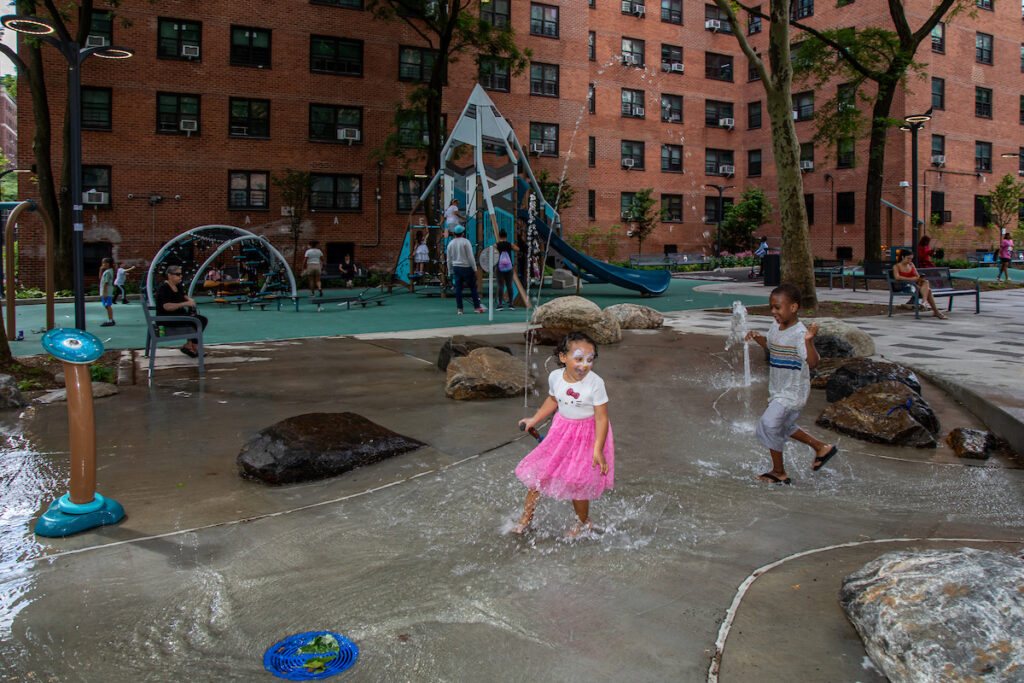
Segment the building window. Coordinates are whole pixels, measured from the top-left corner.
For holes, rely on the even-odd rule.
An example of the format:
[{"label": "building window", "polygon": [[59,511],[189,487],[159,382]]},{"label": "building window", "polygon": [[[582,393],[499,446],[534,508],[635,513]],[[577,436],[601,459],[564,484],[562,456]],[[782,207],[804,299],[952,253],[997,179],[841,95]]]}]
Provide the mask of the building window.
[{"label": "building window", "polygon": [[596,113],[596,83],[590,83],[588,90],[588,113],[592,115]]},{"label": "building window", "polygon": [[855,162],[854,141],[854,137],[846,137],[840,139],[837,144],[837,168],[852,168]]},{"label": "building window", "polygon": [[976,0],[976,6],[981,9],[993,11],[993,4],[992,0]]},{"label": "building window", "polygon": [[[88,204],[89,208],[111,208],[111,166],[82,165],[82,182],[83,196],[88,194],[90,200]],[[102,193],[102,195],[95,194]]]},{"label": "building window", "polygon": [[623,65],[645,68],[645,42],[639,39],[623,37],[621,43]]},{"label": "building window", "polygon": [[667,195],[663,194],[661,199],[662,221],[667,222],[682,222],[682,195],[673,194]]},{"label": "building window", "polygon": [[808,17],[813,16],[814,12],[814,0],[794,0],[791,4],[790,12],[792,20],[797,20]]},{"label": "building window", "polygon": [[[748,35],[760,33],[762,29],[761,17],[748,13],[747,17]],[[759,5],[756,10],[760,11],[761,7]]]},{"label": "building window", "polygon": [[757,129],[762,127],[762,106],[761,101],[748,103],[748,129]]},{"label": "building window", "polygon": [[836,204],[836,224],[851,224],[855,222],[855,192],[840,192],[835,194]]},{"label": "building window", "polygon": [[622,192],[620,195],[620,217],[624,220],[631,220],[635,195],[635,192]]},{"label": "building window", "polygon": [[593,135],[588,138],[588,167],[592,168],[596,167],[596,139]]},{"label": "building window", "polygon": [[731,56],[707,52],[706,55],[705,74],[706,78],[716,80],[733,82],[733,57]]},{"label": "building window", "polygon": [[932,84],[932,108],[936,110],[944,110],[945,96],[945,81],[941,78],[932,77],[931,86]]},{"label": "building window", "polygon": [[87,87],[81,87],[81,125],[83,130],[98,130],[109,131],[112,127],[112,92],[111,88]]},{"label": "building window", "polygon": [[716,195],[705,197],[705,204],[704,215],[706,223],[717,223],[724,219],[726,213],[729,207],[733,205],[733,198],[729,197],[720,197]]},{"label": "building window", "polygon": [[592,221],[596,220],[596,194],[595,190],[588,190],[588,220]]},{"label": "building window", "polygon": [[531,6],[530,34],[535,35],[556,38],[559,36],[559,23],[558,7],[534,3]]},{"label": "building window", "polygon": [[229,137],[269,138],[269,122],[270,100],[236,98],[229,98]]},{"label": "building window", "polygon": [[588,33],[588,55],[589,61],[596,61],[596,34],[593,30]]},{"label": "building window", "polygon": [[[728,20],[727,14],[720,9],[716,4],[705,4],[705,29],[717,32],[731,34],[732,30]],[[717,24],[713,23],[708,22],[717,22]]]},{"label": "building window", "polygon": [[103,39],[105,45],[111,45],[113,41],[112,30],[113,21],[111,16],[105,12],[99,12],[93,11],[88,37],[98,39]]},{"label": "building window", "polygon": [[623,0],[621,7],[621,14],[631,14],[640,17],[644,17],[646,12],[645,4],[645,0],[633,0],[630,2]]},{"label": "building window", "polygon": [[[1018,152],[1019,164],[1019,173],[1024,171],[1024,147],[1020,147]],[[1021,218],[1024,220],[1024,217]]]},{"label": "building window", "polygon": [[976,35],[976,61],[983,64],[992,65],[993,61],[992,51],[993,39],[992,35],[979,32]]},{"label": "building window", "polygon": [[157,124],[156,133],[186,133],[199,135],[200,131],[200,97],[196,95],[191,95],[167,93],[157,93]]},{"label": "building window", "polygon": [[327,5],[352,9],[363,9],[363,5],[362,0],[310,0],[311,4]]},{"label": "building window", "polygon": [[628,89],[623,88],[621,92],[621,115],[624,117],[641,118],[645,118],[644,99],[644,91]]},{"label": "building window", "polygon": [[[1022,43],[1021,46],[1021,72],[1024,73],[1024,43]],[[1022,7],[1024,7],[1024,2],[1022,2]]]},{"label": "building window", "polygon": [[675,71],[681,73],[683,72],[683,50],[681,46],[662,44],[661,49],[661,55],[662,69],[665,71]]},{"label": "building window", "polygon": [[510,88],[510,76],[511,66],[509,60],[495,57],[481,57],[479,65],[479,74],[480,84],[487,90],[505,92],[509,92]]},{"label": "building window", "polygon": [[723,119],[733,119],[733,104],[729,102],[725,102],[712,100],[706,100],[705,109],[705,123],[706,127],[718,127],[727,126],[729,122],[723,123]]},{"label": "building window", "polygon": [[396,211],[406,213],[412,212],[414,207],[416,207],[416,213],[425,213],[425,205],[421,203],[417,207],[417,203],[426,186],[427,179],[414,177],[398,176],[397,183],[397,202]]},{"label": "building window", "polygon": [[931,48],[932,52],[943,54],[945,51],[945,22],[938,22],[933,28],[931,32]]},{"label": "building window", "polygon": [[530,148],[532,152],[540,154],[542,156],[557,156],[559,147],[559,127],[557,124],[545,123],[536,123],[530,122]]},{"label": "building window", "polygon": [[664,94],[661,96],[662,122],[678,123],[682,123],[683,111],[683,100],[682,96],[676,95],[668,95]]},{"label": "building window", "polygon": [[976,87],[975,110],[976,117],[987,118],[992,119],[992,90],[988,88]]},{"label": "building window", "polygon": [[761,176],[762,170],[762,152],[759,148],[755,150],[748,150],[748,169],[747,173],[748,177],[757,177]]},{"label": "building window", "polygon": [[1019,116],[1021,125],[1024,125],[1024,94],[1020,98],[1020,112]]},{"label": "building window", "polygon": [[793,97],[793,112],[794,120],[799,121],[804,121],[812,119],[814,114],[814,93],[809,91],[796,94]]},{"label": "building window", "polygon": [[838,112],[855,109],[856,105],[855,101],[856,93],[855,87],[849,83],[842,83],[837,86],[837,94],[836,99]]},{"label": "building window", "polygon": [[361,175],[352,175],[314,174],[309,207],[311,211],[361,211]]},{"label": "building window", "polygon": [[974,226],[985,227],[991,225],[991,216],[986,201],[987,195],[974,195]]},{"label": "building window", "polygon": [[757,68],[756,62],[752,60],[748,60],[748,82],[759,81],[761,78],[760,73]]},{"label": "building window", "polygon": [[661,148],[661,172],[683,172],[683,162],[682,157],[684,148],[680,145],[663,144]]},{"label": "building window", "polygon": [[944,135],[933,135],[931,137],[931,153],[933,156],[938,155],[945,156],[945,139]]},{"label": "building window", "polygon": [[310,72],[355,76],[362,76],[363,70],[363,41],[313,35],[310,38]]},{"label": "building window", "polygon": [[230,65],[247,66],[261,68],[271,68],[271,30],[251,27],[231,26]]},{"label": "building window", "polygon": [[[413,148],[425,146],[429,143],[429,129],[426,113],[417,114],[408,112],[398,120],[398,147]],[[447,130],[446,119],[442,114],[441,128],[442,134]]]},{"label": "building window", "polygon": [[229,171],[229,190],[228,209],[268,209],[267,189],[269,172],[264,171]]},{"label": "building window", "polygon": [[662,0],[661,5],[661,21],[673,24],[682,24],[682,0]]},{"label": "building window", "polygon": [[640,141],[633,141],[623,140],[621,143],[621,159],[623,168],[630,168],[638,170],[643,170],[645,166],[644,142]]},{"label": "building window", "polygon": [[975,170],[978,172],[992,172],[992,143],[986,142],[976,141],[975,150]]},{"label": "building window", "polygon": [[931,220],[937,224],[942,224],[946,222],[944,214],[945,210],[944,205],[945,193],[940,191],[932,191],[930,199],[930,214]]},{"label": "building window", "polygon": [[401,46],[399,50],[399,68],[398,81],[428,83],[431,77],[431,73],[436,56],[436,51],[425,48]]},{"label": "building window", "polygon": [[800,143],[800,155],[801,169],[805,171],[813,170],[814,166],[814,142],[806,142],[804,143]]},{"label": "building window", "polygon": [[510,0],[491,0],[490,2],[480,3],[480,19],[489,23],[496,28],[501,29],[507,28],[510,22]]},{"label": "building window", "polygon": [[200,22],[187,21],[167,18],[159,18],[158,23],[158,47],[157,54],[158,58],[172,59],[195,60],[200,59],[201,30],[202,26]]},{"label": "building window", "polygon": [[807,216],[809,226],[814,224],[814,194],[804,194],[805,209]]},{"label": "building window", "polygon": [[717,176],[722,175],[730,175],[729,168],[721,168],[725,166],[734,168],[734,155],[732,150],[726,150],[706,148],[705,153],[705,175]]},{"label": "building window", "polygon": [[350,143],[361,143],[363,137],[362,132],[362,109],[355,107],[346,107],[335,105],[311,104],[309,110],[309,139],[319,141],[346,141]]},{"label": "building window", "polygon": [[550,64],[532,63],[530,69],[530,91],[531,95],[554,97],[559,97],[559,66]]}]

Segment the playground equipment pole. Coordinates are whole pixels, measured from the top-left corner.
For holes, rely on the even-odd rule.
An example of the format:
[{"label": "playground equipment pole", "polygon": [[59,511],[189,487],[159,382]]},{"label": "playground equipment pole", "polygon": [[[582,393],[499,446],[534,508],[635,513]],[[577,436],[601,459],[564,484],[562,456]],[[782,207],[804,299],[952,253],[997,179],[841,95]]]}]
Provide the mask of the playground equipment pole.
[{"label": "playground equipment pole", "polygon": [[[6,224],[14,226],[23,210],[38,211],[44,223],[45,237],[45,244],[46,330],[54,328],[54,278],[53,247],[54,233],[48,216],[32,199],[21,202],[0,202],[0,209],[11,208],[10,216],[6,219]],[[10,286],[5,292],[10,291],[11,295],[6,297],[6,331],[9,340],[14,340],[16,331],[16,289],[14,281],[15,270],[14,247],[14,229],[7,230],[5,224],[4,235],[4,246],[6,253],[4,268],[7,277],[10,281]]]}]

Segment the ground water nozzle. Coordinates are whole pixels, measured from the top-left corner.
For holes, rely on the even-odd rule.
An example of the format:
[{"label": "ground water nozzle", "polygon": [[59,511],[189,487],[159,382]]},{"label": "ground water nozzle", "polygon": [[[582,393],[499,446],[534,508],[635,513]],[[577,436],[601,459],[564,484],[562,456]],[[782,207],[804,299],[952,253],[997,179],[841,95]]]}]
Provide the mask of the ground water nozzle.
[{"label": "ground water nozzle", "polygon": [[91,379],[88,366],[103,354],[103,346],[99,339],[85,331],[72,328],[56,328],[47,332],[42,339],[43,349],[63,362],[69,419],[71,466],[69,492],[52,503],[36,524],[34,532],[43,537],[63,537],[99,526],[116,523],[124,517],[124,509],[118,502],[95,493],[96,473],[96,454],[94,410]]}]

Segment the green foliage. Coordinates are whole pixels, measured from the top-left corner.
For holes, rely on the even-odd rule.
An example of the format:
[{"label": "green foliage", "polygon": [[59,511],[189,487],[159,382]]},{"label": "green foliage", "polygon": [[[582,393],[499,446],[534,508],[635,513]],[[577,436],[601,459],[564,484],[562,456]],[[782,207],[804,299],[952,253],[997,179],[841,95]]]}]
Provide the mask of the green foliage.
[{"label": "green foliage", "polygon": [[644,240],[654,229],[657,223],[664,216],[664,210],[657,207],[657,202],[652,196],[654,188],[644,188],[634,193],[633,200],[624,217],[631,225],[631,229],[627,232],[627,236],[638,240],[638,252],[642,254],[642,245]]},{"label": "green foliage", "polygon": [[22,379],[17,381],[17,388],[21,391],[26,391],[36,389],[41,389],[42,385],[40,381],[32,379]]},{"label": "green foliage", "polygon": [[569,182],[565,178],[560,182],[552,179],[547,170],[543,169],[534,174],[539,185],[544,198],[550,206],[554,207],[556,211],[560,213],[571,206],[576,192]]},{"label": "green foliage", "polygon": [[96,362],[89,365],[90,378],[93,382],[114,383],[116,376],[116,372],[114,369]]},{"label": "green foliage", "polygon": [[13,100],[17,101],[17,76],[10,74],[6,74],[1,76],[0,77],[0,82],[6,90],[8,94]]},{"label": "green foliage", "polygon": [[298,257],[298,244],[302,231],[302,224],[309,202],[314,182],[312,173],[286,168],[283,176],[272,176],[272,183],[280,189],[282,198],[282,204],[291,208],[291,213],[289,217],[289,231],[292,238],[293,254],[292,270],[296,270]]},{"label": "green foliage", "polygon": [[723,251],[733,252],[750,251],[755,234],[770,218],[773,208],[764,191],[759,188],[751,186],[745,189],[739,202],[726,208],[725,215],[720,227]]},{"label": "green foliage", "polygon": [[977,226],[978,236],[983,240],[988,239],[989,233],[996,229],[995,244],[999,243],[1003,232],[1019,229],[1019,213],[1021,205],[1021,200],[1024,195],[1024,183],[1017,182],[1013,176],[1006,174],[1000,180],[994,189],[982,199],[990,218],[990,223],[985,226]]}]

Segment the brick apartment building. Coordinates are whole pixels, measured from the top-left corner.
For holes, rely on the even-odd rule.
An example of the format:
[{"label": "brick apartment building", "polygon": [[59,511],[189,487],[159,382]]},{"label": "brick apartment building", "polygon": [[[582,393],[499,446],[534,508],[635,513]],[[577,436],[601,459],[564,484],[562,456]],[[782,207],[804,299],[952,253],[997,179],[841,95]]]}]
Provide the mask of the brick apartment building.
[{"label": "brick apartment building", "polygon": [[17,104],[10,96],[6,88],[0,87],[0,150],[8,160],[11,168],[16,167],[18,162],[17,140],[18,136],[17,127]]},{"label": "brick apartment building", "polygon": [[[237,225],[264,235],[288,254],[290,242],[278,190],[268,180],[290,168],[312,171],[319,179],[304,239],[320,238],[332,263],[348,252],[369,268],[394,264],[421,181],[406,176],[405,161],[371,157],[392,129],[393,108],[422,78],[428,54],[420,37],[400,22],[378,22],[357,0],[161,2],[157,5],[135,0],[117,10],[131,25],[115,21],[95,28],[94,39],[135,49],[132,60],[88,59],[83,68],[83,147],[87,274],[107,252],[125,263],[147,263],[166,240],[191,227],[219,223]],[[623,224],[621,210],[634,191],[650,186],[669,214],[644,245],[645,251],[710,249],[719,197],[707,182],[736,186],[724,193],[728,202],[750,184],[776,195],[768,119],[761,84],[748,78],[749,66],[714,5],[690,0],[558,2],[491,0],[480,7],[490,20],[514,27],[519,46],[533,51],[527,72],[512,76],[500,66],[481,72],[468,54],[451,67],[445,97],[448,126],[454,122],[475,82],[481,81],[524,145],[538,148],[530,165],[567,179],[577,191],[575,204],[562,215],[566,233]],[[950,225],[964,223],[963,236],[946,235],[947,248],[963,251],[982,217],[976,197],[988,192],[1001,175],[1024,167],[1024,29],[1018,7],[980,0],[976,18],[960,16],[921,46],[926,73],[896,98],[893,117],[934,108],[934,117],[919,134],[921,213],[936,212]],[[804,145],[805,183],[814,254],[828,258],[840,246],[862,255],[866,139],[837,150]],[[845,5],[797,0],[793,10],[815,26],[887,22],[886,5],[879,0],[859,0]],[[894,130],[890,135],[884,199],[910,209],[910,135]],[[794,115],[800,140],[812,140],[814,110],[832,95],[794,87]],[[63,116],[62,61],[47,46],[55,132]],[[911,221],[888,208],[883,214],[883,243],[908,244]],[[22,250],[25,281],[41,279],[42,242],[29,235]],[[19,133],[32,140],[31,99],[23,97]],[[907,4],[912,26],[921,23],[930,4],[917,0]],[[622,226],[616,251],[619,258],[635,247]],[[763,51],[768,34],[754,22],[750,38]],[[413,127],[399,133],[413,142],[423,133]],[[23,197],[33,195],[29,179],[20,178]],[[59,131],[54,137],[55,159],[59,159]],[[770,236],[780,232],[777,224],[764,228]],[[1020,151],[1018,160],[999,156]]]}]

